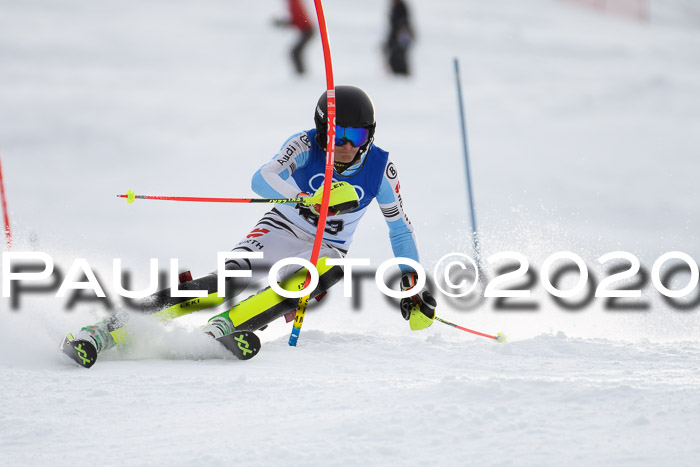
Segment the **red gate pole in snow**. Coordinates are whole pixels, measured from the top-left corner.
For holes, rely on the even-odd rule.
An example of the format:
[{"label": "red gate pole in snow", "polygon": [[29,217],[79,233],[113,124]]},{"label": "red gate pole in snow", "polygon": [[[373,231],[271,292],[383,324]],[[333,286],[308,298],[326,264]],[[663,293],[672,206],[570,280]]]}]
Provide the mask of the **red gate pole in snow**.
[{"label": "red gate pole in snow", "polygon": [[8,250],[12,244],[12,238],[10,225],[5,193],[1,162],[0,163],[0,197],[2,206],[4,222],[4,229]]},{"label": "red gate pole in snow", "polygon": [[[334,85],[331,56],[325,17],[321,0],[315,0],[315,4],[323,48],[326,73],[327,89],[327,135],[326,162],[324,176],[324,185],[321,210],[319,216],[315,238],[310,261],[316,267],[325,229],[333,173],[335,142],[335,121],[336,111]],[[289,341],[289,346],[296,346],[308,302],[310,298],[310,294],[301,298],[296,313],[292,330]],[[304,286],[308,286],[311,276],[308,272]]]}]

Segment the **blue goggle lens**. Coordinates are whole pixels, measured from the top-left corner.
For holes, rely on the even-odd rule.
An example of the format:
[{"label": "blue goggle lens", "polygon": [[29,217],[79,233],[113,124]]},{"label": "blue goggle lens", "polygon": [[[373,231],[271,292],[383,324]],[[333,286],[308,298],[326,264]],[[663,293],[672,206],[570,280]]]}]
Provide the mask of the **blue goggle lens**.
[{"label": "blue goggle lens", "polygon": [[335,143],[336,146],[341,146],[350,141],[353,147],[359,147],[368,142],[370,130],[367,128],[356,128],[336,126]]}]

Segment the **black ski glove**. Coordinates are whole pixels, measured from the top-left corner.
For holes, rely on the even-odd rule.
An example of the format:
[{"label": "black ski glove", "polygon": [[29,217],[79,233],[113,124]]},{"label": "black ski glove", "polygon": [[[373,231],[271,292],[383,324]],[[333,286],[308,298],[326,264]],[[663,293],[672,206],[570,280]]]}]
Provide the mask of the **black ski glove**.
[{"label": "black ski glove", "polygon": [[[429,291],[425,290],[420,293],[406,298],[401,299],[400,304],[401,312],[404,319],[409,321],[412,330],[419,330],[429,327],[433,322],[435,318],[436,301]],[[401,290],[404,291],[410,289],[416,284],[417,278],[417,274],[415,272],[403,274],[401,280]]]}]

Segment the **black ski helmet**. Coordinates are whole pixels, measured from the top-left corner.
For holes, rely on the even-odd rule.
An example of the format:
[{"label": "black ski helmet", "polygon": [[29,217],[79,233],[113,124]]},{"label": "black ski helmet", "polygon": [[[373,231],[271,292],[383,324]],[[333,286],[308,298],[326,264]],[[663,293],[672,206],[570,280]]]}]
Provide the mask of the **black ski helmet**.
[{"label": "black ski helmet", "polygon": [[[355,159],[350,165],[355,163],[367,150],[369,146],[373,141],[376,126],[373,103],[368,94],[358,87],[345,85],[335,86],[336,114],[336,125],[348,127],[369,129],[369,136],[367,142],[361,146]],[[320,96],[314,112],[314,119],[317,132],[315,138],[318,145],[325,151],[327,139],[327,91]]]}]

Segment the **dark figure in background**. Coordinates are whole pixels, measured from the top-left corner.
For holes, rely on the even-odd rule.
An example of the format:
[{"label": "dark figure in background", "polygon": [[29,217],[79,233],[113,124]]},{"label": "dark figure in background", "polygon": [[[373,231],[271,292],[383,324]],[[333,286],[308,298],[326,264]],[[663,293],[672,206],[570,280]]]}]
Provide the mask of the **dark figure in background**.
[{"label": "dark figure in background", "polygon": [[306,71],[302,57],[303,50],[308,42],[313,37],[315,30],[312,23],[309,18],[304,9],[301,0],[288,0],[289,17],[275,20],[275,25],[283,27],[293,27],[299,30],[299,37],[290,52],[293,64],[297,73],[301,75]]},{"label": "dark figure in background", "polygon": [[388,38],[384,48],[387,60],[392,72],[399,75],[410,75],[407,58],[407,52],[414,39],[414,33],[410,23],[408,8],[402,0],[392,0],[392,5],[390,13],[390,28]]}]

